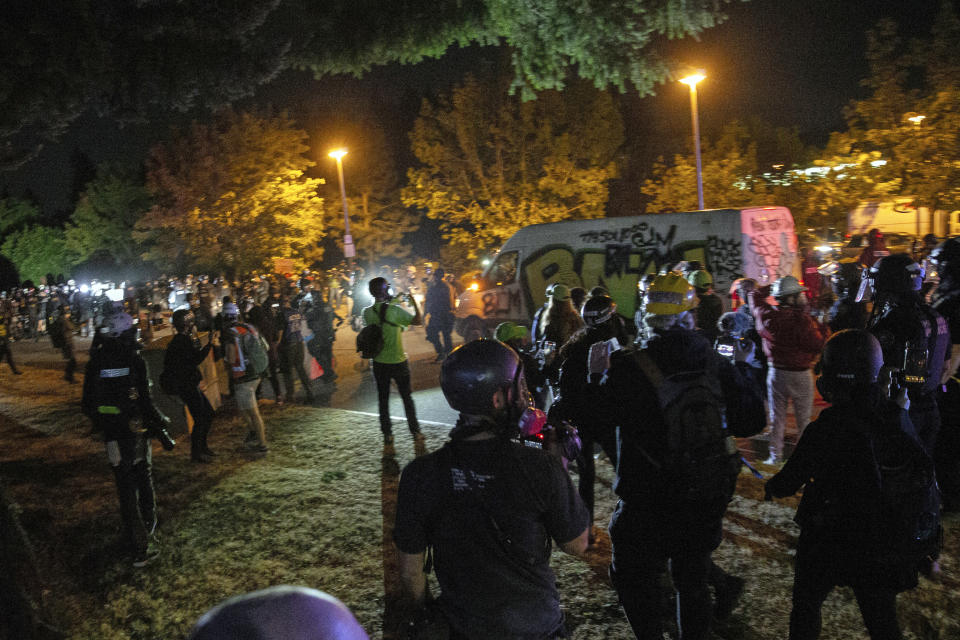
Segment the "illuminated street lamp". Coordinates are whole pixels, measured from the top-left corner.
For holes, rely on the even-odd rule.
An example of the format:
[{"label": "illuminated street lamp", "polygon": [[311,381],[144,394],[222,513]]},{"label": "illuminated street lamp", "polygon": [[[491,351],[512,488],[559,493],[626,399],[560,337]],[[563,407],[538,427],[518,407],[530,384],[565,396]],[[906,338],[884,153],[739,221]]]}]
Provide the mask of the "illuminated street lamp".
[{"label": "illuminated street lamp", "polygon": [[703,71],[698,71],[680,79],[680,82],[686,84],[690,87],[690,93],[693,133],[696,164],[697,190],[698,198],[698,209],[704,210],[704,202],[702,178],[702,169],[700,145],[699,122],[698,113],[696,85],[706,77]]},{"label": "illuminated street lamp", "polygon": [[905,117],[906,120],[912,123],[918,127],[926,117],[925,115],[913,113],[908,113]]},{"label": "illuminated street lamp", "polygon": [[346,195],[342,164],[342,157],[348,153],[345,149],[336,149],[329,152],[329,156],[335,159],[337,164],[339,184],[341,193],[344,215],[345,230],[344,239],[344,255],[348,262],[348,266],[352,270],[355,248],[351,234],[347,199]]}]

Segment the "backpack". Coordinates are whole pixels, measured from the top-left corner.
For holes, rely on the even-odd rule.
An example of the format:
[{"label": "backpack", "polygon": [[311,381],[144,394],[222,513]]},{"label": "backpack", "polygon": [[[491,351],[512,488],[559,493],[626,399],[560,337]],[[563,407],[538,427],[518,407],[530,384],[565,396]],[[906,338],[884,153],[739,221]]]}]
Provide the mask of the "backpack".
[{"label": "backpack", "polygon": [[54,318],[50,319],[47,325],[47,330],[51,340],[52,346],[56,349],[60,349],[64,347],[65,343],[63,332],[63,328],[62,317],[58,315]]},{"label": "backpack", "polygon": [[228,361],[231,368],[231,374],[234,380],[243,381],[258,379],[267,371],[269,364],[269,358],[266,344],[253,327],[245,324],[238,324],[230,328],[234,338],[234,342],[228,345]]},{"label": "backpack", "polygon": [[[880,480],[880,499],[884,546],[886,552],[894,558],[914,562],[926,557],[937,558],[942,541],[942,530],[940,516],[940,506],[941,496],[935,473],[935,465],[930,455],[916,442],[905,443],[902,438],[896,438],[880,436],[871,442]],[[893,456],[884,456],[883,451],[892,452]]]},{"label": "backpack", "polygon": [[740,468],[740,457],[734,439],[726,431],[721,389],[717,375],[707,370],[687,371],[665,376],[651,358],[642,350],[633,351],[635,360],[655,389],[666,427],[666,439],[663,458],[658,460],[647,454],[647,459],[655,467],[675,500],[687,502],[700,502],[729,501],[733,495]]},{"label": "backpack", "polygon": [[371,359],[377,357],[384,347],[384,341],[382,325],[384,323],[396,326],[394,323],[387,321],[385,317],[387,308],[389,303],[383,302],[378,312],[380,322],[363,327],[356,337],[356,351],[360,353],[363,359]]}]

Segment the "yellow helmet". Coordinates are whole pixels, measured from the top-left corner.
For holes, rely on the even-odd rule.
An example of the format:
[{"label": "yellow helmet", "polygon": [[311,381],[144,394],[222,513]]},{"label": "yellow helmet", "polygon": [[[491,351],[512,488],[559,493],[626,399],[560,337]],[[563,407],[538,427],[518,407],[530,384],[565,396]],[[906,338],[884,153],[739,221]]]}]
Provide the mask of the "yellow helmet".
[{"label": "yellow helmet", "polygon": [[657,276],[647,289],[644,299],[644,309],[646,313],[657,315],[675,315],[691,309],[695,306],[696,294],[694,287],[679,273],[671,272],[664,275]]}]

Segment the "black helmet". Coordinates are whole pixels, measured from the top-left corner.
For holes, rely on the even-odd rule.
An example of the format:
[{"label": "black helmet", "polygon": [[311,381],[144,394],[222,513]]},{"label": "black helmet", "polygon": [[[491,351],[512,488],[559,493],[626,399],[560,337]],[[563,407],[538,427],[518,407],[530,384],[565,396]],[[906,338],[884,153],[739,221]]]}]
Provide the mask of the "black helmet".
[{"label": "black helmet", "polygon": [[453,350],[443,362],[441,370],[441,388],[450,407],[460,412],[475,415],[488,415],[494,412],[492,398],[497,390],[507,391],[516,384],[519,377],[522,373],[522,365],[518,356],[511,348],[499,341],[490,339],[480,339],[465,344]]},{"label": "black helmet", "polygon": [[954,237],[948,239],[932,250],[929,257],[931,261],[937,268],[938,274],[942,277],[947,274],[953,275],[960,280],[960,237]]},{"label": "black helmet", "polygon": [[840,262],[837,269],[831,276],[831,280],[836,294],[843,297],[856,293],[860,286],[862,271],[859,265],[855,262]]},{"label": "black helmet", "polygon": [[596,327],[611,319],[616,313],[617,305],[609,295],[598,295],[589,298],[583,305],[581,311],[581,315],[585,324],[589,327]]},{"label": "black helmet", "polygon": [[819,366],[821,376],[817,381],[817,387],[828,400],[840,390],[864,386],[876,381],[883,362],[883,353],[878,340],[868,331],[857,329],[846,329],[835,334],[826,342]]},{"label": "black helmet", "polygon": [[873,282],[874,291],[882,293],[907,293],[919,290],[922,285],[924,277],[923,268],[914,261],[912,257],[905,253],[896,253],[879,259],[870,269],[869,276]]}]

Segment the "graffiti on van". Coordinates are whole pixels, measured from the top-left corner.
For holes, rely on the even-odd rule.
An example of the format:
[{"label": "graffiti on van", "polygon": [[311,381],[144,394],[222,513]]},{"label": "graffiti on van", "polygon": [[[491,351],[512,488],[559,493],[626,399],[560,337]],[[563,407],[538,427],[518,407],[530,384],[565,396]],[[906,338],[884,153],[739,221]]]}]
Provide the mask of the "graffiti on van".
[{"label": "graffiti on van", "polygon": [[585,249],[575,252],[568,245],[553,245],[542,248],[527,258],[521,266],[521,277],[525,282],[528,308],[531,312],[544,303],[546,285],[559,282],[571,287],[582,287],[588,290],[597,286],[605,287],[615,300],[622,315],[632,317],[637,305],[637,285],[643,274],[653,273],[682,261],[698,261],[719,280],[729,281],[740,275],[742,246],[740,240],[708,236],[705,240],[674,243],[678,229],[674,224],[664,233],[654,229],[647,221],[618,230],[602,230],[586,232],[579,237],[588,242],[606,241],[601,247]]}]

